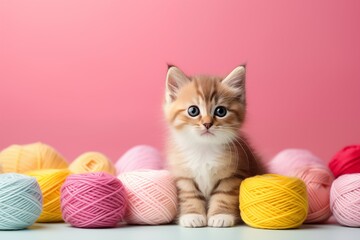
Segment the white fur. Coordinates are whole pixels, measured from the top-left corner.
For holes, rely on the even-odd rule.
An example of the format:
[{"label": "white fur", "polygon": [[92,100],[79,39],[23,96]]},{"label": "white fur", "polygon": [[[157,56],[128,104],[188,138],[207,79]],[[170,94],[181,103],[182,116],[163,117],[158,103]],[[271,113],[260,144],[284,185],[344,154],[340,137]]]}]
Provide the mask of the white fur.
[{"label": "white fur", "polygon": [[208,222],[208,226],[213,227],[229,227],[234,226],[235,222],[235,218],[233,215],[227,214],[218,214],[209,218]]},{"label": "white fur", "polygon": [[206,226],[206,217],[200,214],[184,214],[186,215],[182,215],[179,220],[180,225],[184,227],[202,227]]},{"label": "white fur", "polygon": [[[218,143],[220,140],[214,141],[217,143],[210,143],[215,140],[209,140],[209,142],[204,141],[205,142],[198,141],[197,137],[193,133],[185,131],[175,133],[175,140],[182,153],[184,157],[184,161],[188,168],[192,171],[192,175],[195,181],[198,185],[200,191],[204,194],[205,198],[209,198],[214,186],[219,179],[216,178],[217,172],[225,164],[220,158],[221,154],[224,150],[224,146]],[[200,136],[200,138],[216,138],[216,136]]]}]

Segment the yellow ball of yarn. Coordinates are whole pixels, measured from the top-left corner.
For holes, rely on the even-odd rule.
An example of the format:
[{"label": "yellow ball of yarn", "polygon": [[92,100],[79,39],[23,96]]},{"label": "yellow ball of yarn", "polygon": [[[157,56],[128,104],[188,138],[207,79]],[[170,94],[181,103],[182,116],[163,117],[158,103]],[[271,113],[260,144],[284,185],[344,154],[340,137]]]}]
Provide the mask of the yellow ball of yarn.
[{"label": "yellow ball of yarn", "polygon": [[116,170],[113,163],[104,155],[98,152],[88,152],[83,154],[78,157],[70,164],[69,168],[71,172],[76,173],[80,173],[99,172],[106,172],[110,174],[115,175],[116,174]]},{"label": "yellow ball of yarn", "polygon": [[45,170],[40,170],[28,172],[27,175],[32,176],[36,178],[40,186],[43,196],[43,208],[42,212],[40,216],[37,220],[37,222],[58,222],[63,221],[62,217],[61,208],[61,203],[60,199],[61,195],[60,190],[62,185],[66,179],[66,178],[71,172],[67,169],[43,169]]},{"label": "yellow ball of yarn", "polygon": [[240,189],[240,205],[241,217],[246,224],[252,227],[270,229],[286,229],[299,227],[306,219],[308,211],[308,202],[305,182],[297,178],[283,176],[275,174],[265,174],[245,179],[241,184]]},{"label": "yellow ball of yarn", "polygon": [[24,173],[30,171],[42,169],[60,169],[69,167],[66,160],[54,149],[48,145],[39,142],[31,144],[23,145],[12,145],[4,149],[0,154],[0,165],[2,165],[2,171],[5,173],[13,172],[18,173]]}]

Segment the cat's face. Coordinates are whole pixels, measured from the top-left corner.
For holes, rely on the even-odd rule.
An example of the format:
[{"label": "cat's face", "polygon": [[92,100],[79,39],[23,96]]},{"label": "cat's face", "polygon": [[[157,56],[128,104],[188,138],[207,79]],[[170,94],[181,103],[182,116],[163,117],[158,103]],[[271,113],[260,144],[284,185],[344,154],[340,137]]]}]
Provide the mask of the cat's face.
[{"label": "cat's face", "polygon": [[239,129],[244,121],[245,111],[245,66],[240,66],[235,69],[225,78],[199,76],[195,77],[187,77],[178,67],[170,67],[167,74],[166,89],[166,99],[164,109],[166,117],[172,131],[179,137],[186,141],[187,138],[190,143],[194,141],[204,143],[224,144],[232,141],[237,137]]}]

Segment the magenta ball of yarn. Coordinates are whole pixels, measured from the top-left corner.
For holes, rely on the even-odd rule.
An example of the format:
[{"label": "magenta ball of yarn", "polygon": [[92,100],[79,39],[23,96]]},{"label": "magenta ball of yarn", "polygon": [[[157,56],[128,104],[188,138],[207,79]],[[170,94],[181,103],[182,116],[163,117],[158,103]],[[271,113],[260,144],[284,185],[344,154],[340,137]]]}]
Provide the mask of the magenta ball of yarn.
[{"label": "magenta ball of yarn", "polygon": [[355,174],[346,174],[339,177],[333,182],[331,189],[330,202],[332,211],[334,216],[339,223],[346,226],[355,227],[360,227],[360,172]]},{"label": "magenta ball of yarn", "polygon": [[145,170],[143,171],[139,171],[127,172],[119,175],[119,179],[123,182],[128,196],[129,204],[125,219],[128,224],[140,224],[153,225],[171,223],[177,214],[177,191],[174,179],[167,170]]},{"label": "magenta ball of yarn", "polygon": [[163,164],[164,162],[159,151],[155,148],[145,145],[140,145],[132,148],[127,151],[115,164],[116,169],[118,174],[131,171],[144,169],[148,169],[159,170],[163,168]]},{"label": "magenta ball of yarn", "polygon": [[297,177],[304,181],[307,187],[308,198],[309,202],[309,209],[307,218],[305,222],[308,223],[320,223],[326,221],[331,215],[329,198],[331,185],[334,179],[334,178],[330,170],[322,160],[309,151],[300,149],[286,149],[277,154],[268,164],[268,172],[294,177]]},{"label": "magenta ball of yarn", "polygon": [[102,172],[94,172],[96,173],[75,174],[68,176],[61,189],[61,206],[62,216],[65,222],[70,223],[73,227],[88,228],[94,228],[115,227],[124,217],[127,205],[127,196],[123,185],[119,179],[109,174]]}]

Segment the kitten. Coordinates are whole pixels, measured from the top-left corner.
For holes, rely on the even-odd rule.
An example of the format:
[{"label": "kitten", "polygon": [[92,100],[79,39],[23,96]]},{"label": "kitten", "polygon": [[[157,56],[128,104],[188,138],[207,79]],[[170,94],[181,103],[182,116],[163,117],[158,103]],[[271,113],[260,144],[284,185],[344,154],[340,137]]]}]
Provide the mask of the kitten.
[{"label": "kitten", "polygon": [[179,224],[185,227],[201,227],[205,226],[218,227],[231,227],[240,221],[239,200],[239,187],[242,180],[248,177],[263,173],[263,167],[244,136],[239,130],[243,124],[246,110],[245,89],[245,66],[236,67],[226,78],[200,76],[188,77],[178,68],[174,66],[169,66],[166,82],[166,94],[164,108],[165,116],[169,126],[169,136],[167,157],[170,170],[175,177],[178,190],[179,206]]}]

